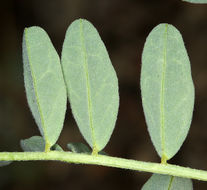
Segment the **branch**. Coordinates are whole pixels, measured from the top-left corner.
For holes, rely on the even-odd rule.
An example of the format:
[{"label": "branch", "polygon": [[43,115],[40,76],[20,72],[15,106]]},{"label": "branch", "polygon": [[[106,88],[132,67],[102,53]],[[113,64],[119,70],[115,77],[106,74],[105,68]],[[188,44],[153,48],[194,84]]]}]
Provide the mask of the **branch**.
[{"label": "branch", "polygon": [[105,166],[126,169],[155,173],[164,174],[181,177],[186,178],[196,179],[198,180],[207,181],[207,171],[200,170],[169,164],[165,164],[146,162],[114,157],[101,155],[91,155],[74,153],[70,152],[51,151],[49,152],[0,152],[0,161],[23,161],[46,160],[61,161],[63,162],[81,164],[87,164]]}]

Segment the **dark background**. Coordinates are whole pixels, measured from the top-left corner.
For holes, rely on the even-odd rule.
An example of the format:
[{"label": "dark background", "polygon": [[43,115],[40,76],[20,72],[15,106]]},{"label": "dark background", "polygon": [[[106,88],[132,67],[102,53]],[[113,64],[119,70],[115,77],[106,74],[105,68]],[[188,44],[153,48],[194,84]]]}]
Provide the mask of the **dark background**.
[{"label": "dark background", "polygon": [[[107,48],[114,67],[118,75],[120,92],[120,106],[118,118],[114,132],[105,150],[109,155],[146,161],[161,162],[153,147],[148,134],[141,103],[139,79],[140,75],[141,56],[144,43],[147,36],[154,26],[160,23],[165,22],[172,24],[179,29],[183,36],[191,61],[192,73],[196,91],[195,108],[190,132],[181,149],[170,162],[180,165],[207,170],[207,5],[198,5],[185,3],[180,0],[29,0],[2,0],[0,6],[0,19],[1,23],[0,34],[0,151],[21,151],[19,144],[20,139],[28,138],[34,135],[39,135],[38,129],[31,114],[27,104],[24,87],[21,48],[23,29],[30,26],[37,25],[42,27],[46,30],[58,52],[60,54],[66,30],[70,23],[78,18],[85,18],[92,22],[99,32]],[[77,190],[134,189],[140,189],[151,174],[97,166],[77,165],[52,162],[15,162],[9,166],[0,168],[0,189],[13,190],[62,190],[73,189]],[[65,150],[67,142],[84,142],[68,107],[63,131],[58,142]],[[194,180],[194,189],[207,189],[207,182],[201,182]]]}]

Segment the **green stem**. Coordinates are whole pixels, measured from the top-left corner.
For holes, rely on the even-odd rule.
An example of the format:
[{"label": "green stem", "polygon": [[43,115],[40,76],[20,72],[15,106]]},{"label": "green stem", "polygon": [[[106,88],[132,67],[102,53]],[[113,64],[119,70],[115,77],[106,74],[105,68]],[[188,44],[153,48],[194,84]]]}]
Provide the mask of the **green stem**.
[{"label": "green stem", "polygon": [[207,171],[199,170],[175,165],[155,163],[139,161],[128,159],[114,157],[102,155],[91,155],[74,153],[70,152],[51,151],[49,152],[0,152],[0,161],[24,161],[45,160],[49,160],[66,162],[70,163],[83,164],[88,164],[105,166],[126,169],[155,173],[164,174],[168,174],[168,175],[181,177],[207,181]]}]

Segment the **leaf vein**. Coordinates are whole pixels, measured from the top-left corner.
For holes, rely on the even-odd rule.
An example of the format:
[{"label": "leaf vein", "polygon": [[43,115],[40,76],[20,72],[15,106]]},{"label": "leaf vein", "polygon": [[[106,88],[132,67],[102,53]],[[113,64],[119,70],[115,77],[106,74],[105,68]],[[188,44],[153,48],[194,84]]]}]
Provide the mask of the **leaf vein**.
[{"label": "leaf vein", "polygon": [[169,184],[168,189],[169,190],[172,188],[172,184],[174,179],[174,176],[171,176]]},{"label": "leaf vein", "polygon": [[[27,34],[27,30],[25,30],[25,42],[28,53],[27,54],[28,58],[28,62],[30,69],[31,75],[33,80],[32,81],[34,89],[35,97],[37,105],[38,110],[40,115],[41,123],[44,134],[43,134],[45,137],[46,131],[44,121],[43,115],[39,101],[39,99],[37,91],[37,86],[36,82],[37,82],[33,71],[32,64],[30,62],[31,58],[30,57],[30,48],[28,43]],[[49,144],[49,141],[48,143],[46,139],[45,138],[46,142],[46,144]]]},{"label": "leaf vein", "polygon": [[96,149],[97,149],[95,138],[95,134],[93,124],[92,107],[91,94],[89,80],[89,74],[88,69],[87,54],[85,44],[84,36],[83,31],[83,24],[81,19],[80,21],[80,31],[82,47],[84,55],[84,69],[86,77],[87,94],[88,98],[88,105],[89,119],[89,123],[91,131],[93,146],[94,151]]},{"label": "leaf vein", "polygon": [[161,100],[160,98],[161,104],[160,110],[161,112],[161,144],[162,154],[162,158],[166,157],[165,156],[165,125],[164,116],[165,112],[164,108],[165,100],[164,102],[165,85],[166,66],[166,60],[167,62],[166,57],[167,52],[166,54],[167,43],[167,32],[168,26],[166,23],[165,28],[164,35],[164,39],[163,56],[162,72],[161,85]]}]

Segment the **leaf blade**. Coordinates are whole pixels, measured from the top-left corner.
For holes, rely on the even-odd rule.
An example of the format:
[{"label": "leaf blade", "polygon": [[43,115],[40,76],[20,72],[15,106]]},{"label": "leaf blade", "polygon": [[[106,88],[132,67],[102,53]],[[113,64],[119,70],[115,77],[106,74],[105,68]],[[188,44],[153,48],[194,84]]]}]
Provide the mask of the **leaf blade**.
[{"label": "leaf blade", "polygon": [[42,28],[38,27],[31,27],[25,29],[23,37],[23,55],[24,75],[24,79],[27,98],[28,103],[33,116],[37,124],[41,134],[44,138],[48,149],[56,142],[59,136],[62,129],[66,108],[66,89],[61,68],[59,57],[48,36],[46,32]]},{"label": "leaf blade", "polygon": [[147,38],[144,48],[142,56],[141,81],[141,85],[142,101],[146,120],[149,133],[154,146],[160,157],[162,157],[163,161],[164,162],[174,156],[181,146],[187,135],[191,123],[194,101],[194,87],[191,75],[190,62],[181,35],[177,29],[171,25],[165,24],[160,24],[153,29]]},{"label": "leaf blade", "polygon": [[177,177],[165,175],[153,174],[149,179],[144,185],[142,188],[142,190],[193,190],[193,186],[192,181],[191,179]]},{"label": "leaf blade", "polygon": [[97,31],[92,24],[85,20],[80,19],[73,22],[69,27],[67,31],[63,46],[62,55],[61,59],[63,68],[64,75],[68,93],[68,97],[70,102],[73,114],[81,133],[93,150],[98,151],[102,150],[108,142],[113,130],[117,116],[119,103],[118,88],[118,81],[114,70],[105,47]]}]

